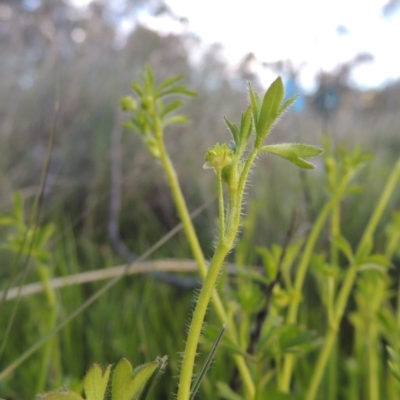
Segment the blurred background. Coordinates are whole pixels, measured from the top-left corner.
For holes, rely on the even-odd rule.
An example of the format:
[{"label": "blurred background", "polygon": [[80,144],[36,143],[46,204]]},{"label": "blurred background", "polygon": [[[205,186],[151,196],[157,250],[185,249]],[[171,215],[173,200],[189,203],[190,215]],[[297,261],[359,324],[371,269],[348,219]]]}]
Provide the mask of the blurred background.
[{"label": "blurred background", "polygon": [[[201,169],[206,148],[213,142],[230,140],[222,119],[224,115],[237,122],[247,103],[247,81],[251,81],[260,93],[279,75],[283,76],[288,96],[299,93],[299,99],[271,136],[271,141],[301,141],[318,143],[322,134],[329,136],[336,144],[344,140],[350,144],[358,143],[386,161],[398,153],[400,146],[400,64],[396,49],[396,37],[400,37],[400,2],[396,0],[315,2],[311,0],[300,2],[249,2],[232,4],[222,1],[207,2],[119,0],[101,1],[75,0],[0,1],[0,207],[5,210],[14,191],[21,190],[25,199],[30,199],[36,190],[51,130],[56,100],[60,103],[56,126],[56,139],[45,192],[45,214],[53,219],[54,215],[76,220],[75,227],[96,236],[100,242],[108,241],[107,224],[110,191],[111,135],[124,119],[118,111],[118,98],[130,93],[130,81],[137,78],[146,63],[150,63],[160,81],[173,74],[185,73],[187,85],[199,93],[198,98],[188,101],[185,110],[193,120],[191,125],[170,130],[168,140],[189,202],[193,207],[210,194],[213,177]],[[121,168],[122,191],[121,230],[128,230],[130,240],[144,214],[169,230],[177,221],[162,174],[146,153],[137,137],[125,132],[122,137]],[[273,175],[271,159],[262,162],[268,175],[259,191],[270,190],[280,169],[279,159]],[[284,216],[292,206],[290,201],[273,215]],[[318,177],[318,170],[306,175],[306,180]],[[291,174],[285,178],[289,185],[296,185]],[[273,207],[271,198],[264,207]],[[278,200],[281,187],[275,189]]]},{"label": "blurred background", "polygon": [[[13,193],[20,191],[28,208],[37,191],[55,116],[55,141],[44,194],[42,220],[56,225],[56,233],[52,245],[56,252],[53,274],[59,275],[116,265],[126,260],[116,247],[109,228],[117,218],[120,238],[133,254],[140,254],[179,222],[160,166],[151,159],[138,136],[122,130],[121,124],[126,117],[118,109],[119,98],[130,94],[130,84],[149,62],[159,81],[176,74],[184,74],[186,85],[200,95],[186,102],[185,109],[192,123],[167,130],[167,145],[173,159],[190,209],[195,209],[215,192],[213,173],[202,169],[206,150],[212,143],[230,141],[223,115],[237,123],[247,104],[247,80],[260,95],[278,75],[282,76],[288,97],[298,93],[300,97],[269,137],[270,142],[297,141],[319,145],[324,135],[335,145],[360,146],[374,154],[374,161],[360,174],[359,183],[365,186],[363,195],[355,195],[346,203],[343,228],[350,241],[356,241],[369,215],[369,211],[400,151],[400,60],[398,56],[398,39],[400,35],[400,0],[294,1],[256,2],[153,0],[0,0],[0,215],[11,213]],[[251,209],[259,215],[253,223],[252,242],[255,247],[283,241],[293,207],[297,205],[301,222],[310,224],[325,196],[322,161],[317,159],[317,169],[303,174],[284,161],[269,157],[260,161],[250,189]],[[96,330],[93,321],[92,337],[101,333],[110,344],[109,352],[99,342],[95,356],[83,345],[81,361],[71,359],[65,369],[77,378],[92,361],[114,361],[118,355],[135,357],[141,361],[164,353],[164,346],[131,343],[132,325],[126,325],[127,339],[112,340],[114,328]],[[211,254],[216,214],[214,203],[195,220],[207,257]],[[153,257],[191,257],[184,235],[177,235],[170,245],[159,250]],[[111,201],[120,195],[121,201],[114,214],[109,211]],[[125,307],[128,311],[135,300],[127,295]],[[80,323],[90,325],[93,317],[83,316]],[[7,388],[11,398],[17,387],[11,383]],[[99,321],[105,311],[98,305]],[[7,277],[7,268],[2,268],[1,277]],[[399,205],[399,192],[392,205]],[[140,340],[147,340],[144,327]],[[144,323],[148,323],[150,315],[144,315]],[[117,165],[116,178],[111,169]],[[18,354],[17,346],[9,355]],[[82,288],[81,297],[89,293]]]}]

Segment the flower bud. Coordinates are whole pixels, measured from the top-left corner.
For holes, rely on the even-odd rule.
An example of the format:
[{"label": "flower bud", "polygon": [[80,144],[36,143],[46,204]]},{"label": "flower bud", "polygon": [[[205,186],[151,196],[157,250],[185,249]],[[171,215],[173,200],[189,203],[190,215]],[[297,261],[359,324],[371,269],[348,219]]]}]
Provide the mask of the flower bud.
[{"label": "flower bud", "polygon": [[137,108],[137,104],[135,100],[131,97],[130,96],[126,96],[121,99],[120,102],[121,109],[124,111],[135,111]]},{"label": "flower bud", "polygon": [[225,167],[233,163],[233,159],[234,153],[225,143],[221,145],[217,143],[217,144],[207,150],[206,157],[205,156],[206,162],[203,167],[205,169],[213,168],[217,171],[221,171]]}]

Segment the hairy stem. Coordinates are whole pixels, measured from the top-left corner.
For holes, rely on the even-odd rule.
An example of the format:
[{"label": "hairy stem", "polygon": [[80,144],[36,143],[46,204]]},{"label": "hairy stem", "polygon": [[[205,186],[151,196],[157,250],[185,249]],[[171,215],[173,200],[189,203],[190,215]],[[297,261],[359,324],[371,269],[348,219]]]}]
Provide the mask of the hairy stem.
[{"label": "hairy stem", "polygon": [[[204,255],[190,217],[184,197],[181,190],[175,170],[166,150],[162,139],[163,135],[159,132],[159,146],[161,154],[160,159],[167,177],[168,182],[181,220],[193,254],[198,266],[201,277],[205,280],[208,275]],[[248,398],[253,398],[255,390],[251,375],[243,356],[235,354],[234,358],[241,375]],[[213,305],[219,318],[222,323],[227,324],[228,317],[220,297],[214,287],[216,278],[215,278],[210,294]],[[235,327],[231,323],[227,327],[227,336],[237,344],[237,336]],[[222,220],[222,226],[225,231],[224,212],[220,217],[220,221]],[[219,199],[219,208],[223,207],[223,200]],[[222,264],[222,261],[216,272],[216,277]],[[204,317],[202,316],[200,328]],[[211,274],[211,264],[209,270]],[[219,232],[222,236],[223,231]],[[192,381],[189,378],[189,384]],[[220,190],[222,192],[222,184]],[[204,281],[204,288],[206,283]],[[208,304],[207,300],[206,309]]]},{"label": "hairy stem", "polygon": [[[195,358],[205,315],[221,268],[226,256],[233,246],[240,224],[241,209],[245,184],[253,162],[257,155],[257,150],[253,150],[246,162],[242,172],[235,177],[238,178],[238,185],[235,190],[230,191],[229,207],[227,217],[226,233],[225,237],[220,236],[218,244],[212,260],[192,318],[182,363],[177,400],[186,400],[189,398]],[[255,390],[253,385],[253,392],[247,391],[247,397],[251,399],[254,398]],[[240,170],[235,169],[236,172]]]}]

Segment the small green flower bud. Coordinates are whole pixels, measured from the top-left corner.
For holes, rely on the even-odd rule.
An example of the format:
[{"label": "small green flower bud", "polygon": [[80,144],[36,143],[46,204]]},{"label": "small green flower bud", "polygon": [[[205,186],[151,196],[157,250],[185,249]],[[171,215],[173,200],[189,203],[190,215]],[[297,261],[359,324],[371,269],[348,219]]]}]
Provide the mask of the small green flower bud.
[{"label": "small green flower bud", "polygon": [[131,97],[130,96],[126,96],[121,99],[120,102],[121,109],[124,111],[135,111],[137,108],[137,104],[135,100]]},{"label": "small green flower bud", "polygon": [[207,151],[205,159],[207,160],[203,167],[205,169],[213,168],[217,171],[221,171],[225,167],[233,163],[233,158],[234,154],[232,150],[225,144],[220,145],[218,143],[212,147]]},{"label": "small green flower bud", "polygon": [[146,95],[148,96],[143,96],[141,100],[141,104],[143,109],[148,111],[152,108],[154,99],[153,98],[151,95]]}]

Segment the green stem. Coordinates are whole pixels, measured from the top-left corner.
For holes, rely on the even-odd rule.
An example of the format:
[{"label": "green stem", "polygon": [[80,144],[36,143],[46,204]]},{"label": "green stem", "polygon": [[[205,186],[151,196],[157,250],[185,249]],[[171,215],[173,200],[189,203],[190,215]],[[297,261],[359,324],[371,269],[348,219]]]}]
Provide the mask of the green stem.
[{"label": "green stem", "polygon": [[[204,279],[207,273],[207,269],[205,259],[188,211],[187,205],[181,190],[175,170],[162,141],[160,141],[159,145],[161,152],[160,160],[164,169],[170,189],[186,235],[194,257],[198,265],[199,271],[203,279]],[[225,311],[219,310],[217,313],[225,315]]]},{"label": "green stem", "polygon": [[217,175],[218,181],[218,193],[219,213],[219,234],[221,238],[225,237],[225,217],[224,202],[223,183],[222,178],[221,171],[218,171]]},{"label": "green stem", "polygon": [[[204,255],[190,217],[186,203],[180,187],[178,179],[175,170],[166,150],[162,138],[164,133],[160,132],[155,136],[159,138],[158,142],[160,151],[160,159],[168,181],[173,198],[181,220],[190,246],[194,257],[198,265],[199,271],[201,276],[204,280],[208,274]],[[242,379],[245,390],[248,398],[252,399],[254,397],[255,389],[251,375],[243,356],[236,354],[234,358]],[[227,323],[228,317],[220,297],[216,291],[212,289],[211,296],[212,302],[216,312],[220,320],[223,324]],[[237,343],[237,334],[234,325],[230,324],[227,327],[227,336],[235,343]],[[224,226],[225,230],[225,222],[222,218]],[[221,201],[219,198],[220,204],[221,208]],[[223,199],[222,206],[223,208]]]},{"label": "green stem", "polygon": [[368,370],[369,378],[368,376],[369,386],[369,400],[379,400],[379,366],[377,350],[378,342],[378,334],[376,325],[376,321],[371,321],[370,323],[368,335],[368,365]]},{"label": "green stem", "polygon": [[400,178],[400,157],[395,165],[389,178],[383,193],[373,214],[370,219],[361,239],[360,244],[357,250],[356,256],[360,255],[372,239],[375,230],[380,220],[390,198],[397,184],[397,182]]},{"label": "green stem", "polygon": [[[296,323],[300,299],[297,298],[301,292],[309,262],[316,243],[319,237],[320,233],[327,218],[333,203],[333,199],[325,205],[313,227],[309,237],[299,266],[297,272],[294,287],[295,297],[290,304],[287,317],[287,323],[292,324]],[[290,384],[295,357],[291,354],[289,354],[284,357],[283,369],[279,381],[280,390],[285,393],[289,393]]]},{"label": "green stem", "polygon": [[[356,279],[359,267],[357,261],[356,264],[352,265],[346,274],[345,279],[337,299],[334,319],[327,336],[320,354],[318,358],[305,400],[314,400],[316,396],[321,380],[323,376],[328,359],[337,334],[337,331],[350,295]],[[371,243],[374,232],[378,223],[381,218],[383,213],[400,177],[400,158],[394,168],[387,182],[386,186],[363,234],[356,252],[357,260],[363,253],[367,247]]]},{"label": "green stem", "polygon": [[[234,185],[236,190],[231,189],[227,219],[228,224],[225,237],[220,236],[218,245],[215,252],[202,288],[192,319],[190,326],[182,363],[177,400],[186,400],[189,398],[195,358],[205,315],[221,268],[226,256],[232,247],[240,225],[241,209],[245,184],[253,162],[258,154],[257,150],[253,150],[246,162],[238,180],[238,186]],[[254,385],[251,393],[247,392],[247,397],[253,399],[255,395]],[[232,169],[235,174],[238,170],[235,165]],[[231,178],[236,180],[236,177]]]},{"label": "green stem", "polygon": [[[287,324],[295,324],[297,321],[298,311],[301,299],[301,293],[307,271],[314,248],[327,218],[332,209],[340,200],[352,176],[354,171],[349,171],[342,180],[335,195],[326,203],[313,226],[312,230],[308,238],[295,278],[294,289],[295,296],[289,306],[287,317]],[[289,393],[290,384],[295,360],[295,356],[292,354],[287,354],[284,358],[283,370],[279,380],[279,387],[282,392]]]},{"label": "green stem", "polygon": [[[40,279],[44,287],[44,293],[46,298],[47,304],[50,310],[50,314],[48,320],[47,330],[50,331],[56,326],[57,318],[57,305],[55,293],[54,289],[51,287],[50,282],[49,272],[46,266],[38,265],[38,271]],[[36,387],[36,393],[44,392],[46,384],[46,380],[49,374],[52,352],[53,347],[55,344],[55,338],[50,338],[47,342],[43,350],[43,359],[41,365],[40,371],[38,375]]]},{"label": "green stem", "polygon": [[231,247],[223,244],[219,244],[210,265],[209,270],[204,282],[192,319],[190,326],[183,359],[180,376],[177,400],[185,400],[189,399],[192,379],[193,369],[198,344],[204,319],[212,293],[213,293],[216,281],[225,258]]},{"label": "green stem", "polygon": [[[336,400],[338,389],[337,383],[338,359],[338,343],[335,341],[329,362],[328,369],[328,396],[329,400]],[[336,277],[331,275],[327,277],[328,294],[327,302],[328,328],[333,321],[334,309],[334,303],[336,288]],[[333,206],[331,217],[331,238],[336,237],[340,235],[340,198]],[[330,263],[335,268],[339,268],[339,254],[338,249],[334,241],[331,239],[330,249]]]}]

